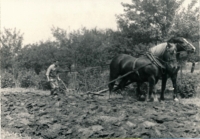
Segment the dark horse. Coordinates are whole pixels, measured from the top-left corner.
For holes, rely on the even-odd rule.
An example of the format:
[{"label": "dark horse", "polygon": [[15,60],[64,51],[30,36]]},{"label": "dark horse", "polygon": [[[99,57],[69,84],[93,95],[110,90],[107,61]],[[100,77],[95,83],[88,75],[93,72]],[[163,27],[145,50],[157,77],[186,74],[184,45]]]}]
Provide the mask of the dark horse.
[{"label": "dark horse", "polygon": [[[177,45],[177,53],[176,55],[177,61],[180,61],[180,52],[184,51],[188,53],[188,54],[190,53],[194,53],[196,49],[193,45],[184,38],[182,37],[176,37],[174,38],[170,38],[172,39],[168,40],[169,43],[173,43]],[[171,75],[171,79],[173,84],[174,92],[174,100],[177,101],[178,101],[177,94],[177,90],[176,83],[178,72],[180,68],[181,67],[177,67],[176,71],[175,73]],[[164,100],[164,93],[166,86],[166,84],[168,77],[167,73],[166,75],[165,73],[162,77],[162,81],[161,96],[161,100]]]},{"label": "dark horse", "polygon": [[[137,82],[138,88],[137,86],[137,91],[139,95],[140,93],[140,85],[144,82],[149,82],[150,87],[149,92],[149,96],[150,98],[154,87],[154,86],[161,77],[162,79],[162,91],[160,99],[164,101],[164,92],[166,84],[167,78],[170,76],[172,80],[174,89],[174,98],[176,98],[176,82],[177,74],[179,69],[176,64],[177,64],[176,61],[175,57],[179,59],[179,55],[180,51],[187,51],[194,52],[196,48],[192,45],[185,39],[181,37],[176,37],[178,38],[173,38],[168,41],[168,43],[162,43],[159,45],[155,46],[149,50],[149,51],[157,58],[153,60],[144,56],[137,58],[127,55],[123,54],[118,56],[113,59],[110,65],[110,81],[117,79],[118,77],[128,73],[131,71],[136,70],[136,72],[132,73],[121,79],[121,80],[117,88],[113,90],[113,85],[114,87],[115,82],[110,83],[109,85],[109,89],[110,93],[118,89],[123,89],[126,85],[131,83],[133,82]],[[177,44],[176,45],[176,49],[174,48],[172,44],[169,43]],[[177,49],[177,53],[173,52]],[[144,67],[141,66],[144,65]]]},{"label": "dark horse", "polygon": [[[151,48],[150,51],[151,53],[140,57],[138,58],[133,57],[128,55],[122,54],[118,56],[113,59],[110,65],[110,81],[116,79],[120,74],[121,76],[131,71],[136,70],[136,72],[131,73],[128,75],[122,78],[118,86],[118,88],[123,89],[127,84],[128,83],[137,82],[138,88],[137,86],[137,91],[140,95],[140,85],[144,82],[149,82],[149,99],[153,99],[151,96],[155,85],[164,72],[167,70],[173,73],[175,69],[176,70],[177,66],[173,63],[176,63],[176,45],[174,44],[167,43],[163,43],[158,45]],[[109,89],[110,93],[112,92],[114,84],[114,82],[113,82],[109,84]],[[153,55],[150,54],[152,53]]]}]

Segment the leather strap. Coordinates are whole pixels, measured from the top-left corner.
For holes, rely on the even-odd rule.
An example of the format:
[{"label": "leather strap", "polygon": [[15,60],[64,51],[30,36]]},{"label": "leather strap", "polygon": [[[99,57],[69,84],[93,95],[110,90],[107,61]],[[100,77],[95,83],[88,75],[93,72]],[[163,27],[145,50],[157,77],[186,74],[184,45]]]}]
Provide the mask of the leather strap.
[{"label": "leather strap", "polygon": [[164,69],[165,69],[165,65],[164,67],[163,64],[160,63],[152,54],[153,53],[146,53],[147,57],[156,65],[159,67],[163,68]]}]

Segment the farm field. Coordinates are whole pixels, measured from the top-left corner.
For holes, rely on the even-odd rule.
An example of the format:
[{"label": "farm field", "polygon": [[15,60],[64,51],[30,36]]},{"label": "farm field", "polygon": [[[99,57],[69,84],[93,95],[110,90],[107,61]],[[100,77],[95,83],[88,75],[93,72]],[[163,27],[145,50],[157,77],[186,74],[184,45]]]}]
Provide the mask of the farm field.
[{"label": "farm field", "polygon": [[132,97],[123,98],[121,95],[113,95],[109,100],[106,92],[105,96],[96,96],[92,97],[82,93],[68,93],[67,95],[63,94],[60,95],[61,99],[59,101],[58,97],[54,97],[50,96],[48,91],[33,90],[27,89],[1,89],[1,118],[2,138],[12,138],[12,136],[17,139],[31,138],[36,139],[40,138],[49,139],[78,138],[82,137],[87,138],[116,138],[139,137],[143,138],[158,137],[168,137],[172,138],[181,137],[200,137],[200,107],[199,98],[185,99],[181,99],[179,103],[172,101],[172,95],[166,95],[167,100],[163,103],[157,102],[142,102],[138,101]]},{"label": "farm field", "polygon": [[[199,13],[199,0],[170,0],[166,1],[158,0],[154,1],[134,0],[98,0],[79,1],[65,0],[59,1],[51,0],[47,2],[28,2],[21,0],[14,2],[14,0],[3,0],[2,5],[2,27],[0,39],[0,71],[1,119],[1,139],[55,139],[90,138],[97,139],[104,138],[108,139],[137,138],[200,138],[200,35],[198,31],[200,18]],[[143,100],[150,94],[157,96],[156,102],[148,102]],[[50,90],[58,87],[60,91],[55,95],[50,95]],[[159,102],[160,92],[165,93],[165,101]],[[111,89],[112,83],[115,88],[110,99],[108,90]],[[144,98],[137,98],[137,92],[143,94]],[[165,82],[167,77],[171,78]],[[172,98],[177,95],[177,99]]]}]

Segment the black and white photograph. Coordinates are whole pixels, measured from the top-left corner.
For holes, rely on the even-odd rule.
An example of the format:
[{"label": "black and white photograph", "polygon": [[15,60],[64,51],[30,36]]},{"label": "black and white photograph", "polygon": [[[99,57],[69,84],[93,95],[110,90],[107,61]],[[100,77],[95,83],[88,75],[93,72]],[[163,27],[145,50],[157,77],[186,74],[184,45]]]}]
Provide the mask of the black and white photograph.
[{"label": "black and white photograph", "polygon": [[200,9],[200,0],[31,0],[0,0],[0,69],[1,139],[122,139],[173,139],[200,138]]}]

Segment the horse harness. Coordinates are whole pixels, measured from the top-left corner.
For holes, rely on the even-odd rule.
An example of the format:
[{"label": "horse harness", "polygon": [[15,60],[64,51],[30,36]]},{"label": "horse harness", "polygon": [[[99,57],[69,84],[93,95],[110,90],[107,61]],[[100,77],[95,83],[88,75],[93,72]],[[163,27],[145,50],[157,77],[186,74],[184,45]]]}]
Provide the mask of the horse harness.
[{"label": "horse harness", "polygon": [[[152,53],[148,52],[145,54],[143,55],[147,56],[147,58],[152,62],[146,65],[143,65],[141,68],[146,66],[152,63],[154,64],[161,69],[162,73],[164,74],[163,68],[164,69],[166,69],[164,65],[160,62],[158,60],[159,58],[154,56]],[[132,69],[135,69],[135,65],[139,58],[137,58],[134,62],[132,67],[134,68]],[[141,79],[140,75],[137,69],[136,71],[135,71],[139,78]],[[171,58],[169,61],[172,60]],[[169,62],[164,62],[167,63]]]},{"label": "horse harness", "polygon": [[156,60],[155,56],[152,55],[154,54],[147,52],[146,55],[148,57],[153,64],[154,62],[154,64],[162,69],[166,69],[164,68],[166,67],[157,60],[158,58]]},{"label": "horse harness", "polygon": [[138,76],[140,80],[141,80],[141,79],[140,75],[138,71],[139,69],[151,64],[152,63],[159,67],[161,67],[161,69],[165,69],[165,67],[154,57],[152,53],[147,52],[145,55],[148,57],[146,58],[149,58],[151,62],[151,63],[146,64],[142,66],[136,70],[135,68],[136,62],[137,62],[139,58],[137,58],[134,62],[132,68],[133,66],[133,70],[135,70],[135,72]]},{"label": "horse harness", "polygon": [[[134,62],[132,67],[134,71],[136,63],[138,61],[138,57]],[[136,71],[135,71],[139,78],[141,79],[139,73],[137,69]]]}]

